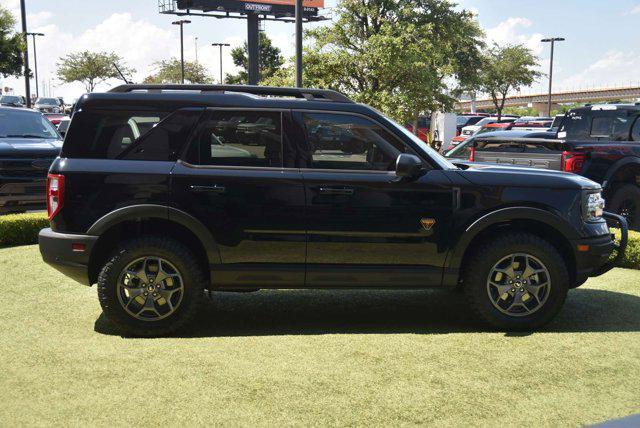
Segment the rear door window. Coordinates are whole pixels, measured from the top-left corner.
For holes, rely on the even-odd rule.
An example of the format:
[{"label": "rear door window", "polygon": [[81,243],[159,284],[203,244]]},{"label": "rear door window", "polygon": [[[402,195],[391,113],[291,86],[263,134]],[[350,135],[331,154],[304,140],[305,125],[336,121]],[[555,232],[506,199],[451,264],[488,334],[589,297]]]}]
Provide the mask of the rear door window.
[{"label": "rear door window", "polygon": [[280,112],[266,111],[236,111],[213,110],[208,111],[195,132],[194,138],[186,155],[186,160],[190,163],[197,165],[221,166],[270,167],[281,168],[283,164],[282,147],[282,120]]}]

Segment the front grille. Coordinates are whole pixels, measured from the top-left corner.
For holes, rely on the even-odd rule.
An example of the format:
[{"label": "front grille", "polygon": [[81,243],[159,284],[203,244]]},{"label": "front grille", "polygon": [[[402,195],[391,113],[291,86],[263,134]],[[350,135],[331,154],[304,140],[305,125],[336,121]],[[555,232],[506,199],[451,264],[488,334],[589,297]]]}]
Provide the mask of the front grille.
[{"label": "front grille", "polygon": [[[49,168],[54,159],[49,156],[47,158],[37,157],[26,159],[4,158],[0,158],[0,179],[12,177],[13,178],[42,178],[46,177]],[[49,162],[43,161],[43,159]]]}]

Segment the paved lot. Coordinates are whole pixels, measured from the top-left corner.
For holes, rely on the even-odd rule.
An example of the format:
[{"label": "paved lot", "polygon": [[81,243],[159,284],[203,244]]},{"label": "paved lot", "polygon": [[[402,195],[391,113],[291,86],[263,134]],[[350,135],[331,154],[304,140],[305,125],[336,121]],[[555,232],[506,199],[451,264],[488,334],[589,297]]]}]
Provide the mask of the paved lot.
[{"label": "paved lot", "polygon": [[3,396],[0,417],[3,425],[156,425],[160,424],[205,425],[414,425],[584,425],[640,413],[640,271],[616,270],[571,293],[561,316],[543,332],[522,335],[485,332],[469,316],[455,293],[428,291],[266,291],[248,294],[216,294],[199,321],[203,324],[183,337],[160,339],[129,339],[118,336],[101,314],[95,290],[74,283],[41,263],[36,246],[0,250],[0,347],[0,390]]}]

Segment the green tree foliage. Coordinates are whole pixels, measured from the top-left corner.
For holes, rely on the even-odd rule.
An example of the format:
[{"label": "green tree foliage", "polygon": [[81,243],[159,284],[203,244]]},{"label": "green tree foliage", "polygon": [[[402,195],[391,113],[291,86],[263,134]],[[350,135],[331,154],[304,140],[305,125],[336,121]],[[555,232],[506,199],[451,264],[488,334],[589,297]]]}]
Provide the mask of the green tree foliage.
[{"label": "green tree foliage", "polygon": [[541,74],[534,69],[538,66],[538,59],[529,49],[522,45],[509,45],[502,47],[495,44],[483,54],[479,85],[479,90],[487,93],[491,97],[499,117],[502,115],[507,94],[522,87],[531,85]]},{"label": "green tree foliage", "polygon": [[[145,78],[144,83],[161,84],[181,83],[181,59],[173,58],[166,61],[160,61],[153,64],[157,69],[156,73]],[[213,78],[209,75],[207,70],[202,64],[195,62],[185,61],[185,83],[200,84],[208,84],[213,82]]]},{"label": "green tree foliage", "polygon": [[[274,46],[271,40],[264,32],[259,32],[259,62],[260,80],[270,79],[282,66],[284,62],[281,51],[278,47]],[[243,46],[232,49],[231,53],[234,65],[241,68],[238,74],[234,75],[226,74],[225,79],[226,83],[233,84],[248,84],[248,47],[246,41]]]},{"label": "green tree foliage", "polygon": [[[475,81],[480,64],[480,51],[483,34],[471,12],[458,9],[452,2],[436,0],[341,0],[333,11],[336,17],[331,25],[310,30],[306,34],[309,45],[304,51],[304,85],[334,89],[345,93],[357,101],[369,104],[404,123],[414,120],[420,114],[441,108],[451,109],[455,101],[449,86],[468,85]],[[267,83],[293,83],[293,71],[291,66],[276,73]]]},{"label": "green tree foliage", "polygon": [[23,59],[22,54],[25,47],[25,43],[22,34],[14,32],[14,27],[16,23],[15,17],[6,9],[0,6],[0,75],[7,77],[12,75],[17,77],[22,74]]},{"label": "green tree foliage", "polygon": [[115,64],[128,79],[136,71],[125,66],[122,59],[118,55],[114,53],[84,51],[82,52],[72,53],[59,59],[57,66],[58,70],[57,75],[60,80],[65,83],[80,82],[84,84],[87,92],[92,92],[97,85],[109,79],[120,78],[120,75],[114,65]]}]

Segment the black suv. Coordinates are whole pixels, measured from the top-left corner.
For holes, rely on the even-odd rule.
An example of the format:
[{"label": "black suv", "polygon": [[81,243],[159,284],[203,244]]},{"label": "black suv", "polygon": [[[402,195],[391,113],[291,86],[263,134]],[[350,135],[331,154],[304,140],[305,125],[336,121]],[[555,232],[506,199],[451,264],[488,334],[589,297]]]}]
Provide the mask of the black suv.
[{"label": "black suv", "polygon": [[[616,246],[603,216],[619,222],[624,236],[616,251],[622,256],[626,240],[626,224],[623,218],[604,213],[600,185],[577,175],[548,171],[499,167],[458,168],[402,127],[368,106],[357,104],[336,91],[242,86],[125,85],[106,93],[85,95],[79,102],[60,155],[49,171],[47,197],[51,228],[40,232],[40,249],[44,260],[74,279],[88,285],[96,283],[103,311],[126,335],[163,335],[174,331],[193,319],[206,290],[249,291],[264,288],[393,288],[462,287],[476,315],[496,328],[512,330],[538,328],[560,311],[568,290],[611,268],[609,259]],[[319,134],[332,135],[331,139],[312,138]],[[246,130],[250,128],[255,140],[250,142]],[[349,149],[355,140],[362,150]]]}]

